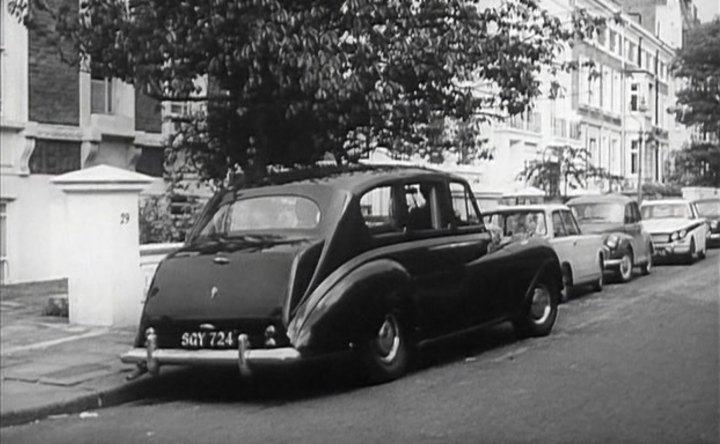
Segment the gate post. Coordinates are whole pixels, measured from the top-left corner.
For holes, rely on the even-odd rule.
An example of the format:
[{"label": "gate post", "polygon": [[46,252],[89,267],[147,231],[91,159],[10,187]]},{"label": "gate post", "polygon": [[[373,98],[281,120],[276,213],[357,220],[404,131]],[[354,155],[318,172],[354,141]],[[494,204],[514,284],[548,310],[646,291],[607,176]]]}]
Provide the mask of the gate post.
[{"label": "gate post", "polygon": [[53,181],[66,195],[67,230],[62,258],[68,279],[69,323],[105,326],[134,326],[138,323],[143,301],[139,246],[138,201],[140,192],[153,181],[151,177],[107,165],[99,166],[72,172],[56,177]]}]

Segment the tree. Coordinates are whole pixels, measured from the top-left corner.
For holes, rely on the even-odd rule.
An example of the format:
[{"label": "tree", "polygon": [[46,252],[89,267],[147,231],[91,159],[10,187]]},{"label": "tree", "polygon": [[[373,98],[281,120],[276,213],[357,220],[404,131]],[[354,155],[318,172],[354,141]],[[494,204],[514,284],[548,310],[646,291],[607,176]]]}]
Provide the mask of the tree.
[{"label": "tree", "polygon": [[[49,0],[13,0],[8,3],[19,16],[34,10],[55,15],[62,38],[74,42],[78,63],[88,62],[93,75],[120,78],[161,101],[207,100],[208,112],[186,120],[178,148],[187,151],[205,178],[222,179],[228,170],[241,169],[252,177],[265,175],[269,164],[288,166],[312,163],[331,154],[338,163],[347,162],[380,145],[402,155],[420,152],[430,158],[444,147],[434,145],[433,132],[440,116],[473,127],[470,123],[487,118],[487,110],[513,115],[526,111],[541,92],[539,77],[544,68],[554,73],[572,66],[556,62],[557,55],[576,39],[595,32],[605,21],[577,9],[566,23],[541,8],[536,0],[509,0],[488,8],[479,0],[214,0],[83,0],[79,19],[61,8],[53,8]],[[476,94],[478,79],[494,87],[494,95]],[[209,88],[202,92],[197,79],[207,79]],[[32,26],[32,13],[25,20]]]},{"label": "tree", "polygon": [[673,63],[673,69],[675,76],[683,79],[685,87],[677,92],[676,119],[687,126],[697,126],[703,134],[715,139],[715,143],[720,143],[720,18],[716,18],[714,21],[699,25],[688,32],[686,41]]},{"label": "tree", "polygon": [[518,176],[533,185],[544,190],[549,198],[556,198],[567,196],[569,189],[585,188],[588,179],[595,178],[609,180],[611,190],[614,183],[619,183],[623,177],[610,174],[607,170],[590,164],[590,153],[586,148],[567,145],[547,146],[541,157],[528,163]]},{"label": "tree", "polygon": [[697,142],[682,150],[674,154],[674,169],[669,179],[670,182],[685,186],[707,186],[720,188],[720,147],[717,143],[701,142]]}]

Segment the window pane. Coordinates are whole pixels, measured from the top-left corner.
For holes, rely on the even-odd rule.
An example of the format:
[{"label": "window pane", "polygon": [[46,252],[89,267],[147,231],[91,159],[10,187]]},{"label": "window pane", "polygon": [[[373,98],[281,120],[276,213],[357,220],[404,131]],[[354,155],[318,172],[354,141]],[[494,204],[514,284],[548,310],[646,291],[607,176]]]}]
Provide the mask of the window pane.
[{"label": "window pane", "polygon": [[568,235],[576,235],[580,234],[579,228],[571,212],[569,211],[562,211],[561,216],[562,214],[563,221],[566,231]]},{"label": "window pane", "polygon": [[455,217],[459,225],[474,225],[479,223],[479,217],[474,206],[473,205],[468,190],[464,184],[456,182],[450,182],[450,189],[452,201],[452,205]]},{"label": "window pane", "polygon": [[404,185],[405,201],[408,213],[408,222],[407,227],[411,230],[425,230],[434,228],[432,217],[432,200],[438,198],[433,196],[437,194],[433,186],[427,183],[419,184],[408,184]]},{"label": "window pane", "polygon": [[559,212],[555,211],[552,215],[554,235],[556,237],[561,237],[566,235],[565,229],[563,226],[562,220],[560,215]]},{"label": "window pane", "polygon": [[395,220],[392,208],[392,192],[390,186],[386,186],[373,189],[365,194],[360,201],[360,208],[366,226],[370,229],[371,233],[379,233],[395,231],[399,230],[398,225]]},{"label": "window pane", "polygon": [[35,143],[35,147],[29,161],[30,172],[36,174],[61,174],[72,171],[79,170],[81,166],[81,151],[80,142],[37,139]]}]

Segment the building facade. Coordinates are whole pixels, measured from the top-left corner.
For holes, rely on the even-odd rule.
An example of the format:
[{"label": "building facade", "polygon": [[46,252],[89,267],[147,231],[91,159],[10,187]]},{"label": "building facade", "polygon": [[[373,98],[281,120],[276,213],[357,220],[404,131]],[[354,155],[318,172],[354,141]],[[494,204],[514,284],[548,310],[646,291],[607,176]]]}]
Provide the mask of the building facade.
[{"label": "building facade", "polygon": [[[29,30],[8,13],[7,0],[0,0],[0,267],[0,279],[4,284],[62,277],[62,258],[58,258],[63,237],[62,193],[50,182],[56,175],[101,164],[149,173],[157,171],[158,154],[162,163],[161,105],[129,85],[112,79],[94,78],[92,74],[71,66],[61,59],[52,30],[52,19],[48,14],[35,12],[36,27]],[[77,10],[78,0],[61,0]]]},{"label": "building facade", "polygon": [[[681,45],[686,22],[682,6],[687,7],[687,0],[650,1],[651,5],[639,12],[637,6],[644,0],[636,0],[633,8],[611,0],[545,0],[542,5],[559,18],[568,20],[574,7],[579,7],[607,19],[607,26],[595,36],[577,42],[563,54],[563,60],[577,62],[578,69],[568,73],[561,73],[554,79],[566,87],[555,100],[540,96],[529,114],[508,119],[490,129],[490,144],[495,150],[492,184],[507,182],[509,177],[515,178],[529,162],[547,155],[547,147],[555,145],[587,148],[590,163],[612,175],[622,177],[621,183],[613,184],[606,179],[589,179],[587,187],[594,191],[629,191],[637,189],[639,182],[662,182],[668,174],[672,150],[679,149],[690,137],[689,131],[676,123],[669,109],[674,106],[676,85],[672,78],[670,67],[676,51]],[[547,86],[553,78],[546,74],[542,82]]]}]

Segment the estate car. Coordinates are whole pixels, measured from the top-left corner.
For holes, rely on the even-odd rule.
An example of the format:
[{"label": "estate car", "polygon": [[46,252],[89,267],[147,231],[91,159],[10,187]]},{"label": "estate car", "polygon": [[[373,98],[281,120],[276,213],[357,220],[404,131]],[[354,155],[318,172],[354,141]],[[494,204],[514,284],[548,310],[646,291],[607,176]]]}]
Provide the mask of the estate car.
[{"label": "estate car", "polygon": [[632,199],[626,196],[617,194],[584,196],[571,199],[566,204],[572,209],[583,232],[601,234],[607,250],[607,255],[604,262],[606,269],[616,273],[622,282],[628,282],[632,277],[633,268],[638,266],[643,274],[649,274],[652,266],[652,241],[650,236],[644,229],[641,223],[641,216],[637,203]]},{"label": "estate car", "polygon": [[229,188],[216,194],[205,207],[184,246],[161,262],[150,285],[133,349],[122,356],[123,362],[138,364],[137,375],[148,370],[155,375],[161,365],[233,364],[244,376],[267,364],[280,364],[345,352],[356,354],[371,382],[383,382],[405,374],[412,349],[430,339],[492,323],[511,321],[520,336],[540,336],[549,334],[555,323],[562,282],[558,256],[546,241],[535,239],[493,249],[468,182],[459,177],[423,168],[377,167],[358,167],[272,175],[263,186]]}]

